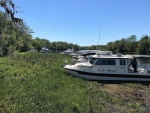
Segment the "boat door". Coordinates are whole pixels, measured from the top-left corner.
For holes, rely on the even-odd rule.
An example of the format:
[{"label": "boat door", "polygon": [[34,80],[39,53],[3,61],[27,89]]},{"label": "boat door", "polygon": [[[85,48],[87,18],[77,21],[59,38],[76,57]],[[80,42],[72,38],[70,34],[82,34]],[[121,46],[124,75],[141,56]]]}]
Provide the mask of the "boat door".
[{"label": "boat door", "polygon": [[127,73],[128,71],[128,66],[127,59],[116,59],[116,64],[117,62],[116,68],[116,72],[123,73]]}]

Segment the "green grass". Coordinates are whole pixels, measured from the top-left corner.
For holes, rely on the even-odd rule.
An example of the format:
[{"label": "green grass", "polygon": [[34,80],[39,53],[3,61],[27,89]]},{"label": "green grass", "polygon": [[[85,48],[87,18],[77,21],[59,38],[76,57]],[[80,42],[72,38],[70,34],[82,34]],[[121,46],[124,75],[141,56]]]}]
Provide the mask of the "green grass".
[{"label": "green grass", "polygon": [[67,60],[67,63],[71,63],[70,57],[65,55],[54,54],[48,53],[25,53],[23,54],[16,54],[13,56],[0,58],[0,89],[1,87],[0,94],[0,112],[3,113],[95,113],[114,113],[112,112],[119,113],[129,113],[144,112],[144,109],[137,103],[131,103],[124,100],[124,99],[103,91],[99,88],[94,88],[102,85],[96,82],[92,82],[77,78],[67,75],[61,65],[65,63],[64,61]]}]

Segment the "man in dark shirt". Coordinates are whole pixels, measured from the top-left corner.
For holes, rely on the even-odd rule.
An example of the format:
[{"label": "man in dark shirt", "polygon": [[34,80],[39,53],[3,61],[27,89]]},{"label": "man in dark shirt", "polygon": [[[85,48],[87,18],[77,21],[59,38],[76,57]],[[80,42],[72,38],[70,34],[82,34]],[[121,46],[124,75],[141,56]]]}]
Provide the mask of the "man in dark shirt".
[{"label": "man in dark shirt", "polygon": [[135,56],[134,58],[129,65],[129,68],[131,64],[134,69],[134,71],[136,74],[138,66]]}]

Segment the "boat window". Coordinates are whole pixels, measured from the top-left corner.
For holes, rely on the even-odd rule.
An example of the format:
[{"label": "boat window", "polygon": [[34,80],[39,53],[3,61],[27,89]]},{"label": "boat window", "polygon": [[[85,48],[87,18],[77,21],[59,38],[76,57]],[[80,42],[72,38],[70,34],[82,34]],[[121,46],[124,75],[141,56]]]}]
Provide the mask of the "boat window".
[{"label": "boat window", "polygon": [[96,63],[94,64],[97,65],[116,65],[116,63],[115,59],[98,59]]},{"label": "boat window", "polygon": [[126,65],[126,60],[125,59],[121,59],[120,61],[120,65]]},{"label": "boat window", "polygon": [[92,64],[95,62],[96,58],[92,58],[90,62]]},{"label": "boat window", "polygon": [[96,63],[94,64],[97,65],[106,65],[106,59],[98,59]]},{"label": "boat window", "polygon": [[107,61],[107,65],[116,65],[115,59],[108,59]]}]

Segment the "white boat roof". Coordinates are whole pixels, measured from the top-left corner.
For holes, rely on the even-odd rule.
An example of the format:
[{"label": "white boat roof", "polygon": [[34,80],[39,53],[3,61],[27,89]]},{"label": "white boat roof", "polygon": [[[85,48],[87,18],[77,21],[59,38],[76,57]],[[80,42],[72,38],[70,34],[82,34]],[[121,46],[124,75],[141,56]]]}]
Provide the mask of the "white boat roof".
[{"label": "white boat roof", "polygon": [[119,58],[127,59],[131,59],[135,58],[131,55],[123,55],[122,53],[112,54],[112,52],[107,51],[106,54],[102,53],[96,53],[98,54],[91,56],[94,58],[116,58],[121,59]]}]

